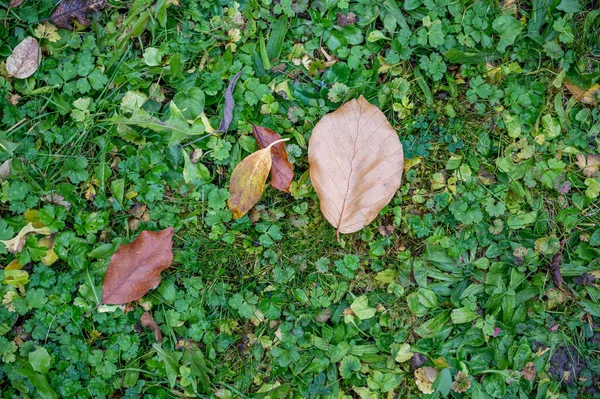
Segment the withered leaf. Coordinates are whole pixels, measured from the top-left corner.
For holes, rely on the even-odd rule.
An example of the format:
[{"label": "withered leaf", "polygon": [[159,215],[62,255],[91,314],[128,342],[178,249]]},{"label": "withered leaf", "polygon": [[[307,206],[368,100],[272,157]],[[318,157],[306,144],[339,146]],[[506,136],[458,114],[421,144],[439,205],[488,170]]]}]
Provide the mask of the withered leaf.
[{"label": "withered leaf", "polygon": [[418,388],[422,393],[426,394],[430,394],[434,392],[433,383],[436,379],[439,373],[435,368],[431,367],[422,367],[414,371],[414,376],[416,384]]},{"label": "withered leaf", "polygon": [[338,11],[337,16],[337,25],[343,27],[347,26],[352,25],[357,21],[356,14],[352,12],[347,13],[349,14],[344,14]]},{"label": "withered leaf", "polygon": [[233,92],[235,88],[237,82],[241,75],[243,71],[239,71],[236,75],[234,75],[227,87],[224,95],[225,99],[224,111],[223,118],[217,131],[222,132],[226,132],[231,124],[233,117],[233,110],[235,106],[235,101],[233,97]]},{"label": "withered leaf", "polygon": [[112,256],[103,283],[102,304],[124,304],[139,299],[151,289],[157,287],[161,280],[160,272],[169,267],[173,259],[172,248],[172,238],[175,231],[171,227],[157,232],[144,230],[132,243],[121,245]]},{"label": "withered leaf", "polygon": [[530,381],[534,381],[537,373],[535,366],[533,362],[529,362],[524,366],[523,371],[523,376],[526,380]]},{"label": "withered leaf", "polygon": [[158,325],[151,315],[148,311],[145,311],[141,317],[141,323],[143,327],[151,329],[153,331],[155,338],[157,342],[161,342],[162,340],[162,333]]},{"label": "withered leaf", "polygon": [[50,19],[56,26],[70,30],[73,30],[72,23],[74,19],[81,24],[87,26],[91,22],[87,19],[87,15],[97,12],[106,6],[106,0],[63,0],[57,7],[50,17]]},{"label": "withered leaf", "polygon": [[6,61],[6,69],[10,76],[21,79],[27,78],[33,75],[36,71],[41,61],[41,51],[38,43],[36,39],[32,37],[27,37],[16,46],[11,54]]},{"label": "withered leaf", "polygon": [[18,253],[22,252],[23,247],[29,234],[34,234],[49,235],[52,233],[48,227],[44,227],[36,228],[31,222],[21,229],[21,230],[16,236],[9,240],[0,240],[6,247],[9,252],[14,253]]},{"label": "withered leaf", "polygon": [[[278,190],[289,193],[289,189],[293,178],[293,165],[289,162],[287,153],[284,142],[280,142],[271,147],[272,164],[270,172],[272,177],[271,182],[272,187]],[[270,129],[261,126],[253,125],[253,134],[261,149],[264,148],[274,142],[282,139],[281,135]]]},{"label": "withered leaf", "polygon": [[598,176],[598,171],[600,164],[600,154],[591,154],[587,155],[581,154],[576,154],[576,163],[581,169],[583,174],[587,177],[594,178]]},{"label": "withered leaf", "polygon": [[562,289],[563,279],[560,267],[562,263],[562,257],[563,259],[562,253],[565,243],[564,239],[560,242],[558,251],[553,257],[552,262],[550,268],[550,273],[554,284],[557,288]]},{"label": "withered leaf", "polygon": [[11,0],[9,4],[9,9],[12,8],[18,7],[22,4],[24,0]]},{"label": "withered leaf", "polygon": [[397,134],[381,111],[361,96],[358,100],[351,100],[332,113],[325,115],[314,128],[309,143],[308,155],[311,181],[319,197],[321,211],[328,221],[336,228],[338,235],[355,232],[372,222],[381,209],[388,204],[400,186],[404,161],[402,145]]},{"label": "withered leaf", "polygon": [[600,91],[600,84],[595,84],[587,89],[583,89],[568,80],[565,80],[564,83],[565,86],[572,95],[579,101],[585,104],[592,104],[595,102],[594,98],[597,92]]}]

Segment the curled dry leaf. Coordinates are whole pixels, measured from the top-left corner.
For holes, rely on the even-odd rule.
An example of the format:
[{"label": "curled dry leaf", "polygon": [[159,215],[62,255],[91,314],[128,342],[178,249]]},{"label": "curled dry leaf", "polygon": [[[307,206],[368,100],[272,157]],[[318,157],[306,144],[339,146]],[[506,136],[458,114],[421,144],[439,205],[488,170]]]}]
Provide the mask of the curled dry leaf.
[{"label": "curled dry leaf", "polygon": [[576,163],[581,169],[583,174],[587,177],[594,178],[598,176],[598,171],[600,164],[600,154],[591,154],[587,155],[581,154],[576,154]]},{"label": "curled dry leaf", "polygon": [[[279,142],[271,148],[272,165],[270,171],[272,177],[271,182],[271,186],[278,190],[289,193],[289,189],[293,178],[293,165],[289,162],[287,153],[284,142]],[[260,126],[253,125],[253,134],[261,149],[264,148],[276,141],[282,140],[281,135],[270,129]]]},{"label": "curled dry leaf", "polygon": [[225,91],[225,101],[223,118],[217,131],[223,132],[227,131],[232,121],[233,115],[233,110],[235,106],[235,101],[233,97],[233,92],[235,88],[237,82],[241,75],[243,71],[239,71],[236,75],[234,75]]},{"label": "curled dry leaf", "polygon": [[535,366],[533,362],[529,362],[524,366],[523,371],[523,376],[526,380],[530,381],[534,381],[537,373]]},{"label": "curled dry leaf", "polygon": [[436,379],[439,373],[435,368],[431,367],[423,367],[418,369],[414,373],[415,381],[418,388],[422,393],[426,394],[430,394],[434,392],[433,383]]},{"label": "curled dry leaf", "polygon": [[12,157],[8,159],[1,164],[0,165],[0,183],[4,179],[10,174],[11,170]]},{"label": "curled dry leaf", "polygon": [[564,80],[564,84],[568,91],[579,101],[585,104],[593,104],[595,101],[594,97],[600,89],[600,84],[595,84],[587,89],[583,89],[568,80]]},{"label": "curled dry leaf", "polygon": [[382,208],[388,204],[400,186],[404,161],[402,145],[395,131],[380,110],[361,96],[358,100],[351,100],[332,113],[325,115],[314,128],[310,139],[308,152],[311,180],[319,197],[321,211],[328,221],[336,228],[337,232],[346,234],[358,231],[371,222]]},{"label": "curled dry leaf", "polygon": [[268,146],[253,153],[240,162],[233,171],[230,180],[230,185],[229,190],[231,195],[228,201],[228,207],[232,212],[235,220],[245,215],[258,201],[262,194],[266,180],[272,165],[271,148],[281,141],[275,141]]},{"label": "curled dry leaf", "polygon": [[14,253],[20,253],[22,250],[26,240],[28,234],[32,234],[51,235],[50,228],[46,227],[36,228],[31,222],[21,229],[21,230],[16,236],[9,240],[0,240],[6,247],[9,252]]},{"label": "curled dry leaf", "polygon": [[36,71],[41,61],[41,51],[38,43],[36,39],[32,37],[27,37],[15,47],[12,54],[7,58],[6,65],[6,69],[10,76],[21,79],[27,78],[33,75]]},{"label": "curled dry leaf", "polygon": [[452,383],[452,389],[454,392],[461,393],[465,392],[470,388],[471,384],[471,382],[469,376],[466,372],[460,371],[455,375],[455,379]]},{"label": "curled dry leaf", "polygon": [[157,232],[144,230],[131,244],[121,245],[113,255],[104,278],[102,294],[102,304],[123,304],[137,300],[159,284],[161,280],[160,272],[169,267],[173,259],[172,248],[172,238],[175,231],[171,227]]},{"label": "curled dry leaf", "polygon": [[52,193],[51,194],[47,194],[41,197],[41,200],[47,202],[51,203],[56,205],[63,206],[68,210],[71,208],[71,204],[67,201],[65,200],[63,195]]},{"label": "curled dry leaf", "polygon": [[86,16],[93,13],[97,12],[106,5],[106,0],[65,0],[60,2],[55,10],[50,17],[50,19],[56,26],[70,30],[72,30],[72,21],[75,20],[81,24],[87,26],[90,22]]},{"label": "curled dry leaf", "polygon": [[157,342],[161,342],[162,340],[162,333],[158,325],[151,315],[148,311],[145,311],[141,317],[141,323],[143,327],[151,329],[153,331],[155,338]]}]

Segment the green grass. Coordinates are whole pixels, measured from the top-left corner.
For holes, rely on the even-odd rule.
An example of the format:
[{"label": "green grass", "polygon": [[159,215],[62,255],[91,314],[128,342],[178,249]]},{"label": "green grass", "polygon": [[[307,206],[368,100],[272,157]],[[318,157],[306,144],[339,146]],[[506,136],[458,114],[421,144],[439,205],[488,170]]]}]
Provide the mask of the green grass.
[{"label": "green grass", "polygon": [[[9,77],[3,64],[19,42],[35,33],[56,7],[55,1],[32,1],[13,7],[0,0],[0,78],[0,164],[11,171],[0,175],[0,240],[11,240],[28,222],[51,229],[53,244],[44,244],[42,235],[29,234],[21,252],[11,254],[0,242],[0,398],[369,398],[597,398],[600,372],[600,216],[600,177],[576,163],[599,154],[600,9],[594,1],[520,1],[510,10],[502,2],[390,1],[289,1],[193,2],[112,1],[85,26],[58,30],[58,42],[38,34],[44,56],[36,73],[26,80]],[[401,189],[370,225],[337,241],[335,229],[323,218],[308,172],[307,145],[313,126],[326,114],[361,94],[385,113],[403,144],[406,164]],[[130,307],[104,306],[83,317],[100,302],[104,273],[117,246],[133,241],[142,230],[157,230],[174,226],[174,265],[162,273],[162,283]],[[271,128],[284,136],[296,176],[289,195],[268,186],[251,214],[233,222],[226,204],[231,170],[255,148],[250,124]],[[223,95],[230,78],[239,71],[232,125],[228,131],[209,135],[202,112],[212,127],[219,126],[225,105]],[[164,335],[161,343],[139,322],[148,309]],[[568,81],[589,93],[589,102],[580,102],[564,84]],[[185,167],[183,152],[203,151],[198,164]],[[430,390],[415,378],[424,368],[434,375]],[[338,12],[358,17],[348,25],[338,24]],[[56,262],[43,262],[49,245],[57,256]],[[49,194],[60,195],[68,205],[49,199]],[[552,267],[558,263],[562,284]]]}]

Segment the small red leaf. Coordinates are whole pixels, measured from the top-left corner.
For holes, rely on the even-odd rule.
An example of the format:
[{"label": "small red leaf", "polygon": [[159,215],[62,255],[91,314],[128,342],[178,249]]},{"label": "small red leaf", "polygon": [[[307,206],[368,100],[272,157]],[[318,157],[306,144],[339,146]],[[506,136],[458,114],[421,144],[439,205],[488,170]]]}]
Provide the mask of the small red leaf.
[{"label": "small red leaf", "polygon": [[[293,166],[289,161],[285,146],[285,143],[281,142],[274,145],[271,149],[272,160],[271,173],[272,176],[271,185],[278,190],[289,193],[289,189],[293,178]],[[253,134],[260,147],[263,148],[276,141],[282,139],[281,135],[270,129],[261,126],[253,125]]]},{"label": "small red leaf", "polygon": [[123,304],[137,300],[159,284],[161,280],[160,272],[169,267],[173,259],[172,248],[172,238],[175,231],[170,227],[156,232],[144,230],[131,244],[121,245],[113,255],[105,275],[103,284],[102,303],[107,304]]}]

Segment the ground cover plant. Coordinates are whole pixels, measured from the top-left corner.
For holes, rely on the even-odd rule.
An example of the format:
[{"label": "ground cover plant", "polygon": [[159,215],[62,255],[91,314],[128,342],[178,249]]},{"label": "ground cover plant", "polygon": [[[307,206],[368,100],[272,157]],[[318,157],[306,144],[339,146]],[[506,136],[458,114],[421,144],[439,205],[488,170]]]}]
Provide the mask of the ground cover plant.
[{"label": "ground cover plant", "polygon": [[[255,0],[232,2],[172,0],[0,0],[0,398],[477,398],[600,398],[600,176],[600,56],[598,3],[590,0],[485,1],[413,0]],[[354,185],[327,204],[327,147],[313,141],[342,137],[324,124],[350,117],[347,107],[365,101],[380,111],[402,145],[402,178],[378,187],[394,189],[353,230],[335,204],[355,201]]]}]

